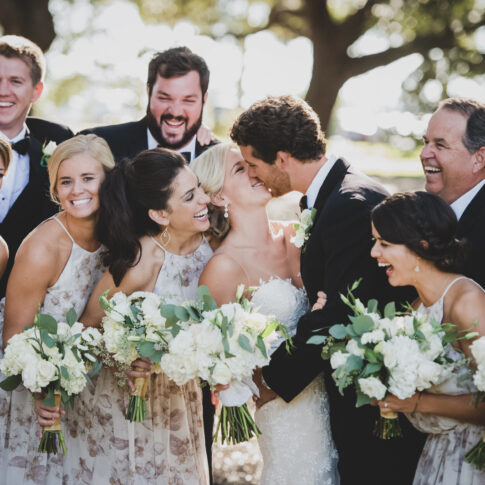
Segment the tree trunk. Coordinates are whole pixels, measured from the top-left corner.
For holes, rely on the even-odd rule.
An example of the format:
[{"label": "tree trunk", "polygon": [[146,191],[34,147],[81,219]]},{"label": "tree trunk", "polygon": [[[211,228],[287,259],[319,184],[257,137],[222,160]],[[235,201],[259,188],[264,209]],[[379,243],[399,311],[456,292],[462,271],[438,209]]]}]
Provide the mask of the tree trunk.
[{"label": "tree trunk", "polygon": [[0,23],[3,29],[4,35],[11,34],[20,35],[26,37],[37,44],[45,52],[50,46],[56,35],[54,28],[53,18],[48,8],[49,0],[0,0]]}]

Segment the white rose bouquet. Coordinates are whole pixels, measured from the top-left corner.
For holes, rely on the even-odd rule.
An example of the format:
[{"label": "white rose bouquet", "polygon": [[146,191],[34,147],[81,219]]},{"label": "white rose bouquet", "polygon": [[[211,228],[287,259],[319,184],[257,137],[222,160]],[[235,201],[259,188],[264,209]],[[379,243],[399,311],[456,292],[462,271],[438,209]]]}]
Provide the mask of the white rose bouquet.
[{"label": "white rose bouquet", "polygon": [[[397,313],[393,302],[386,305],[383,317],[378,312],[378,302],[371,299],[365,307],[359,299],[354,298],[352,292],[359,286],[357,281],[348,293],[348,297],[341,295],[342,300],[353,310],[353,316],[349,316],[351,323],[347,325],[340,324],[331,326],[329,330],[330,337],[320,336],[312,336],[308,342],[315,344],[324,344],[322,350],[322,358],[329,359],[333,371],[332,376],[342,396],[345,388],[353,386],[357,395],[356,408],[376,400],[382,400],[389,392],[401,399],[409,398],[418,391],[422,391],[445,380],[453,369],[453,365],[446,357],[444,351],[446,345],[457,338],[457,334],[448,332],[450,325],[440,324],[412,310],[407,313]],[[383,413],[376,422],[374,433],[378,438],[389,439],[402,436],[397,413]]]},{"label": "white rose bouquet", "polygon": [[[474,341],[470,347],[473,356],[477,366],[476,372],[474,374],[473,379],[478,391],[476,399],[476,406],[485,399],[485,337],[480,337]],[[482,439],[466,454],[464,460],[480,470],[485,470],[485,433]]]},{"label": "white rose bouquet", "polygon": [[[82,323],[78,322],[76,312],[72,309],[66,314],[66,322],[58,322],[50,315],[38,313],[35,317],[33,326],[26,328],[24,332],[15,335],[9,340],[4,357],[0,362],[0,369],[7,377],[0,385],[6,391],[14,390],[21,383],[33,393],[41,393],[44,397],[43,404],[47,406],[60,406],[61,400],[65,408],[69,405],[73,406],[74,397],[81,392],[90,380],[88,373],[92,375],[100,369],[101,365],[95,356],[99,354],[102,336],[97,329],[83,327]],[[38,452],[58,453],[60,447],[65,455],[66,449],[59,417],[55,424],[44,428]]]},{"label": "white rose bouquet", "polygon": [[[160,297],[152,293],[138,291],[127,297],[123,292],[118,292],[108,301],[106,292],[99,298],[106,315],[102,321],[104,349],[103,360],[108,365],[116,365],[119,370],[120,385],[125,385],[125,372],[135,360],[142,358],[149,358],[154,364],[154,373],[161,373],[160,363],[163,353],[168,349],[168,342],[172,335],[170,329],[166,327],[166,320],[161,314],[160,309],[161,301]],[[144,421],[146,413],[146,395],[149,381],[149,377],[141,377],[134,379],[135,391],[131,394],[128,408],[126,414],[126,419],[133,421]]]},{"label": "white rose bouquet", "polygon": [[237,443],[248,440],[254,435],[258,436],[260,432],[248,410],[246,403],[253,393],[259,393],[251,380],[255,368],[265,366],[269,361],[270,335],[277,329],[285,333],[285,328],[271,316],[266,316],[256,312],[249,301],[243,297],[244,288],[241,284],[237,291],[235,303],[224,304],[219,308],[211,297],[207,287],[201,285],[198,290],[198,298],[196,302],[186,302],[182,306],[166,305],[162,307],[162,312],[175,330],[176,336],[170,341],[168,352],[164,354],[161,360],[162,369],[177,385],[182,385],[195,378],[206,381],[212,388],[218,384],[229,385],[229,389],[219,393],[222,407],[215,435],[216,440],[220,430],[223,442]]}]

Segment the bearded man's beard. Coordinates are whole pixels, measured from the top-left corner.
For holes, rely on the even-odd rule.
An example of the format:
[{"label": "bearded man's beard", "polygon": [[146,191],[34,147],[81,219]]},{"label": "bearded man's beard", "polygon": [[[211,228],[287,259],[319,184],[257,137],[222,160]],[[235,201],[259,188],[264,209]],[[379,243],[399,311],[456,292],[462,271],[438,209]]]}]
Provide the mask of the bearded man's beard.
[{"label": "bearded man's beard", "polygon": [[158,122],[151,112],[149,106],[147,106],[147,124],[151,134],[161,147],[168,148],[176,150],[186,145],[196,134],[202,123],[202,119],[203,107],[197,121],[190,127],[189,126],[180,140],[174,143],[168,140],[163,136],[161,127],[164,120],[174,120],[187,122],[187,117],[178,117],[168,114],[163,114]]}]

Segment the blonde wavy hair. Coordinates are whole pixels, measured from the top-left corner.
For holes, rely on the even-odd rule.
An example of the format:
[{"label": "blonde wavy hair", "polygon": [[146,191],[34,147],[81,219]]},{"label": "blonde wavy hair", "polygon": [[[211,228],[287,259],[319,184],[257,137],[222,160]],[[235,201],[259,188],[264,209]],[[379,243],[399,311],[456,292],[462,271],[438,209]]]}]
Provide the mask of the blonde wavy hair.
[{"label": "blonde wavy hair", "polygon": [[86,153],[101,163],[105,173],[109,172],[115,165],[114,159],[111,151],[107,143],[104,139],[92,134],[86,135],[78,135],[63,142],[56,147],[48,161],[49,186],[50,198],[59,205],[59,201],[56,187],[59,168],[62,162],[78,154]]},{"label": "blonde wavy hair", "polygon": [[12,157],[12,152],[10,144],[8,140],[1,134],[0,135],[0,158],[3,162],[5,171],[4,174],[6,174],[9,165]]},{"label": "blonde wavy hair", "polygon": [[[230,151],[237,148],[231,143],[220,143],[208,149],[194,160],[190,167],[197,177],[205,193],[211,197],[218,194],[223,188],[225,176],[226,164]],[[230,224],[228,219],[224,217],[224,209],[209,203],[209,211],[210,227],[207,233],[211,236],[221,240],[226,236],[230,229]]]}]

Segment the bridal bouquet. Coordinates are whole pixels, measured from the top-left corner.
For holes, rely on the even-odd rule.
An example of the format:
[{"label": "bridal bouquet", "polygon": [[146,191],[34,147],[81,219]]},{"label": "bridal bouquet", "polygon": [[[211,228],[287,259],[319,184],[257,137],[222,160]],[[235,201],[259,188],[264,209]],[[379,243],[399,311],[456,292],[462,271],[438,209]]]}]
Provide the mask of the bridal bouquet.
[{"label": "bridal bouquet", "polygon": [[[480,337],[471,344],[470,349],[477,365],[477,369],[473,377],[474,382],[479,392],[477,393],[476,405],[480,404],[480,401],[485,400],[485,337]],[[485,470],[485,433],[482,438],[465,456],[464,460],[480,470]]]},{"label": "bridal bouquet", "polygon": [[285,331],[282,325],[271,316],[266,316],[256,312],[249,301],[243,297],[244,288],[242,284],[237,291],[235,303],[225,304],[218,307],[210,295],[208,288],[204,286],[199,286],[197,302],[185,302],[182,306],[168,305],[162,306],[162,313],[175,331],[176,335],[169,343],[168,352],[164,354],[161,360],[162,369],[176,384],[182,385],[195,378],[199,378],[205,381],[212,387],[218,384],[229,385],[229,389],[219,393],[222,407],[215,435],[216,440],[220,430],[223,443],[237,443],[248,440],[254,435],[258,436],[260,432],[249,412],[246,403],[253,393],[259,394],[251,376],[255,368],[265,366],[269,361],[270,336],[276,330]]},{"label": "bridal bouquet", "polygon": [[[14,390],[21,383],[33,393],[40,393],[44,396],[43,404],[47,406],[60,406],[61,400],[65,407],[73,404],[74,397],[81,392],[90,380],[88,373],[98,372],[101,366],[96,357],[99,352],[101,341],[101,333],[96,329],[83,327],[82,323],[78,322],[76,312],[72,309],[66,314],[66,322],[58,322],[50,315],[38,313],[35,317],[33,326],[26,328],[24,332],[15,335],[9,340],[4,357],[0,362],[0,369],[7,377],[0,385],[6,391]],[[38,450],[39,452],[58,453],[59,446],[66,455],[65,443],[59,417],[55,424],[44,428]]]},{"label": "bridal bouquet", "polygon": [[[107,365],[115,364],[121,372],[117,374],[122,378],[119,384],[124,385],[125,373],[136,359],[148,358],[155,364],[154,369],[155,374],[161,372],[159,363],[163,354],[167,349],[170,336],[170,330],[166,328],[165,319],[160,312],[161,298],[153,293],[138,291],[127,297],[123,292],[116,293],[109,301],[105,293],[99,298],[106,315],[102,321],[104,347],[106,351],[102,357]],[[146,413],[146,395],[149,379],[148,377],[139,377],[134,380],[135,389],[131,395],[125,418],[132,421],[144,421]],[[145,371],[142,367],[134,370]]]},{"label": "bridal bouquet", "polygon": [[[354,298],[352,293],[359,283],[355,283],[346,297],[341,295],[342,300],[353,310],[353,316],[349,316],[351,323],[347,325],[340,324],[331,326],[329,330],[330,337],[312,336],[307,343],[323,344],[322,357],[329,360],[333,371],[332,376],[341,394],[349,386],[354,386],[357,397],[356,406],[359,407],[375,400],[382,400],[389,392],[401,399],[409,398],[418,391],[422,391],[442,382],[450,375],[453,366],[443,351],[447,344],[456,338],[456,334],[446,333],[449,327],[414,311],[405,314],[396,312],[393,301],[385,306],[383,317],[378,312],[378,301],[369,300],[367,307],[358,299]],[[377,437],[388,439],[402,436],[397,413],[381,413],[373,432]]]}]

